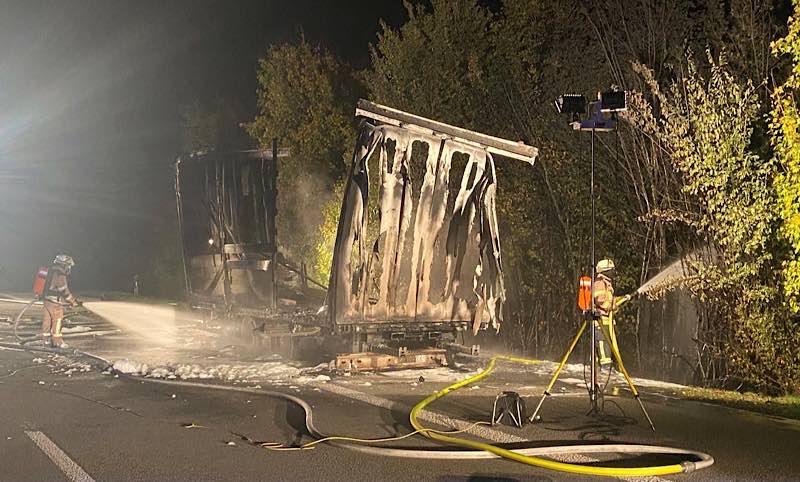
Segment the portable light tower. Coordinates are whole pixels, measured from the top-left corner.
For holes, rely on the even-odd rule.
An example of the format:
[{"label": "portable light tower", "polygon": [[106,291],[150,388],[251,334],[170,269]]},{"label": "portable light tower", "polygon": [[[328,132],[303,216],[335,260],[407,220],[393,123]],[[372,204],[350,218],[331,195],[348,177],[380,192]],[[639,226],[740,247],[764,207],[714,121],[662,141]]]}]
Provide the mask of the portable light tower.
[{"label": "portable light tower", "polygon": [[[575,94],[565,94],[558,97],[555,102],[558,113],[571,115],[571,120],[570,126],[575,130],[591,132],[591,157],[590,180],[591,216],[591,297],[589,316],[594,316],[595,309],[594,296],[594,282],[596,275],[595,230],[596,206],[594,189],[595,161],[595,132],[610,132],[616,129],[616,113],[627,110],[627,93],[623,91],[607,91],[598,93],[598,100],[589,104],[590,118],[581,120],[580,115],[586,113],[586,100],[583,95]],[[591,409],[589,413],[599,413],[598,400],[599,388],[596,364],[596,333],[593,320],[591,327],[590,369],[591,385],[589,392]]]},{"label": "portable light tower", "polygon": [[[591,208],[591,278],[585,276],[580,279],[578,297],[578,304],[583,314],[583,320],[577,332],[545,390],[529,421],[534,422],[541,419],[538,415],[544,401],[551,394],[551,390],[586,328],[590,326],[591,336],[590,344],[591,380],[589,391],[591,408],[587,414],[594,415],[602,415],[602,406],[597,405],[600,392],[598,384],[596,342],[597,342],[594,285],[596,274],[595,235],[595,221],[596,213],[594,189],[595,158],[594,149],[595,133],[613,131],[616,127],[616,113],[626,110],[626,93],[620,90],[598,93],[598,100],[590,104],[589,108],[591,117],[581,121],[580,114],[586,113],[586,102],[583,95],[565,94],[556,99],[555,104],[559,113],[571,115],[572,122],[570,124],[574,130],[591,131],[591,172],[590,176]],[[656,430],[640,398],[638,391],[624,366],[621,356],[612,339],[610,341],[613,355],[617,358],[618,366],[634,397],[639,404],[652,430]]]}]

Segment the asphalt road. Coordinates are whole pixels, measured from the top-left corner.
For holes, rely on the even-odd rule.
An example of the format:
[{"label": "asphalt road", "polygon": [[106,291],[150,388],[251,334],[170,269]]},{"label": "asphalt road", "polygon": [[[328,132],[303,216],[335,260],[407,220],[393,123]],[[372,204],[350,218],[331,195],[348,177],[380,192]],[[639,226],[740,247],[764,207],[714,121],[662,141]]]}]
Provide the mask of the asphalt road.
[{"label": "asphalt road", "polygon": [[[258,441],[293,442],[303,435],[301,411],[286,402],[256,395],[148,384],[103,374],[97,370],[70,374],[52,373],[48,363],[36,363],[37,355],[5,350],[0,351],[0,479],[5,480],[70,480],[28,434],[40,432],[94,480],[560,480],[570,477],[506,461],[496,460],[446,462],[387,458],[367,455],[328,445],[304,452],[272,452],[246,443],[237,433]],[[648,405],[660,431],[651,435],[637,418],[636,407],[622,397],[617,402],[627,415],[601,422],[581,415],[585,402],[577,397],[555,397],[546,404],[545,423],[523,429],[502,428],[512,440],[516,437],[565,443],[599,439],[655,442],[701,449],[714,455],[717,464],[706,471],[670,478],[676,480],[792,480],[800,474],[800,425],[744,412],[689,402],[648,400]],[[399,386],[387,384],[371,392],[344,386],[349,390],[399,404],[387,409],[324,389],[313,387],[286,390],[313,403],[319,426],[327,432],[373,437],[408,431],[404,406],[419,398],[408,393],[398,393]],[[437,405],[436,410],[466,420],[481,418],[490,406],[492,398],[470,394]],[[403,446],[425,445],[415,441]]]},{"label": "asphalt road", "polygon": [[[295,440],[301,431],[302,412],[284,402],[251,395],[137,383],[92,371],[70,377],[50,373],[47,365],[33,362],[34,355],[1,350],[0,358],[0,422],[0,460],[2,480],[69,480],[25,432],[41,432],[95,480],[481,480],[474,477],[507,478],[513,480],[548,480],[553,474],[533,472],[518,466],[497,461],[449,462],[384,458],[360,454],[332,446],[321,446],[311,451],[295,452],[274,452],[250,445],[233,433],[241,433],[255,440],[287,442]],[[364,426],[379,425],[383,434],[387,424],[381,409],[335,396],[327,396],[312,389],[302,395],[318,408],[319,423],[330,431],[370,435]],[[187,423],[201,426],[186,428]]]},{"label": "asphalt road", "polygon": [[[254,394],[152,384],[103,372],[105,367],[87,364],[85,359],[38,354],[0,349],[0,480],[188,480],[579,480],[584,479],[503,460],[448,461],[401,459],[364,454],[325,444],[308,451],[275,452],[250,444],[240,434],[252,440],[291,443],[310,440],[304,433],[302,411],[285,401]],[[800,426],[798,422],[678,399],[668,385],[642,388],[646,405],[658,429],[651,433],[634,400],[614,381],[608,390],[618,394],[607,398],[605,419],[584,416],[588,404],[578,382],[567,373],[556,386],[557,395],[545,401],[542,423],[521,428],[481,427],[480,436],[511,445],[545,445],[605,442],[651,443],[699,450],[712,454],[717,462],[709,469],[687,475],[661,478],[668,480],[798,480],[800,476]],[[317,426],[326,433],[371,438],[409,433],[408,409],[425,396],[449,384],[445,369],[389,374],[363,374],[305,383],[243,384],[294,394],[313,404]],[[438,427],[455,427],[488,418],[495,395],[503,390],[516,390],[534,405],[551,369],[502,364],[497,372],[474,387],[453,394],[433,405],[428,420],[438,421]],[[435,444],[419,437],[393,444],[402,447],[429,447]],[[666,463],[675,461],[664,457],[638,457],[626,463]],[[91,342],[100,349],[102,336]]]}]

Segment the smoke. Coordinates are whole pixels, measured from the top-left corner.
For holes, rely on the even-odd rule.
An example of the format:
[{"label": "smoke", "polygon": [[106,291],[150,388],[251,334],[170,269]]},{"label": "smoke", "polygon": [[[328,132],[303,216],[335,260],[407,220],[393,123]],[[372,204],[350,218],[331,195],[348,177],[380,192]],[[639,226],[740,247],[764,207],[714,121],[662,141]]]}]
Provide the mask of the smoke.
[{"label": "smoke", "polygon": [[281,247],[290,259],[297,264],[305,261],[308,267],[312,267],[316,264],[315,254],[320,235],[320,230],[324,220],[324,206],[333,196],[332,182],[323,174],[311,172],[297,172],[293,169],[280,172],[278,208],[277,218],[278,228],[278,239]]}]

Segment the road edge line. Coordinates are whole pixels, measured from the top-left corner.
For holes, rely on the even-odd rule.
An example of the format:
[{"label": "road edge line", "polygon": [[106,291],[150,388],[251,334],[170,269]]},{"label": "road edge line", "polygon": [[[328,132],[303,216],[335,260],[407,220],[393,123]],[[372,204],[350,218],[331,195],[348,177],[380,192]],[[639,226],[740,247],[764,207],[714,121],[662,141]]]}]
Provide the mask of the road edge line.
[{"label": "road edge line", "polygon": [[95,482],[93,478],[89,475],[48,437],[42,431],[25,431],[26,434],[65,475],[70,480],[76,482]]}]

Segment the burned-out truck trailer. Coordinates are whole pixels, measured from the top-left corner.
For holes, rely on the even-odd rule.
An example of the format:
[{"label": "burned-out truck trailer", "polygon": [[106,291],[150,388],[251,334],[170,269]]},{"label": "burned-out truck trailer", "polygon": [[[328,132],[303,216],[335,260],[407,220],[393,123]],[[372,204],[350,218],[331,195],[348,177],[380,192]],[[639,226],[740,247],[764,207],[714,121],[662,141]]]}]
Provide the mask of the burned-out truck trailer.
[{"label": "burned-out truck trailer", "polygon": [[328,322],[333,332],[348,336],[355,352],[381,346],[408,347],[423,345],[451,345],[460,333],[490,328],[499,331],[505,294],[500,242],[495,204],[497,180],[494,156],[534,163],[538,149],[527,145],[467,130],[366,101],[360,100],[356,112],[361,121],[356,147],[348,175],[339,221],[328,292]]},{"label": "burned-out truck trailer", "polygon": [[232,152],[202,152],[179,158],[175,164],[175,187],[179,229],[183,259],[183,271],[188,300],[194,308],[207,309],[210,313],[247,314],[258,317],[275,310],[277,302],[277,267],[278,250],[276,220],[277,192],[277,158],[289,154],[275,145],[273,149]]},{"label": "burned-out truck trailer", "polygon": [[[495,157],[533,163],[538,152],[534,147],[460,128],[360,99],[355,114],[361,120],[352,161],[348,171],[335,243],[325,309],[316,317],[305,317],[302,324],[312,324],[335,351],[351,353],[336,363],[378,364],[366,354],[382,353],[401,358],[414,349],[433,348],[439,353],[456,346],[459,334],[500,327],[505,296],[501,250],[495,202],[497,183]],[[199,154],[176,162],[176,191],[187,291],[194,306],[241,315],[280,319],[276,314],[278,248],[276,224],[277,210],[277,158],[289,154],[273,145],[272,151]],[[297,324],[287,312],[284,317],[288,331],[297,331]]]}]

